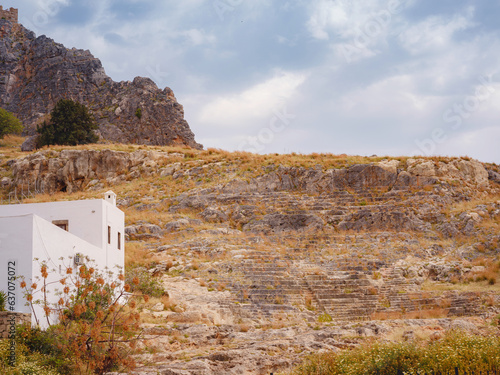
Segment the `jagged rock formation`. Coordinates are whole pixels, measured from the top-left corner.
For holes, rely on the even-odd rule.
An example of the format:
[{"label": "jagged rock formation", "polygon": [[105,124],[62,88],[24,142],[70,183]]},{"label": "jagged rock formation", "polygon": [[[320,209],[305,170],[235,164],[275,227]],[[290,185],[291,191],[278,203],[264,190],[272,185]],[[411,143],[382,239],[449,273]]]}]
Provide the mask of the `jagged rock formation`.
[{"label": "jagged rock formation", "polygon": [[19,24],[2,19],[0,23],[0,106],[14,113],[22,120],[28,135],[33,135],[37,125],[41,123],[51,111],[57,101],[62,98],[75,100],[84,104],[90,109],[99,125],[100,134],[103,139],[114,142],[154,145],[185,145],[195,148],[203,148],[196,142],[188,124],[184,119],[183,107],[179,104],[170,88],[160,90],[153,81],[147,78],[137,77],[131,82],[115,82],[105,74],[101,62],[88,51],[67,48],[44,36],[39,37]]},{"label": "jagged rock formation", "polygon": [[36,189],[41,192],[53,193],[59,191],[72,192],[84,190],[100,182],[107,182],[113,184],[140,177],[145,174],[154,172],[158,170],[157,161],[163,159],[163,163],[170,158],[168,153],[149,151],[137,151],[132,153],[106,150],[101,151],[87,150],[83,151],[71,150],[65,150],[60,152],[48,151],[41,151],[30,155],[25,158],[14,161],[11,166],[15,177],[13,181],[13,185],[25,190]]}]

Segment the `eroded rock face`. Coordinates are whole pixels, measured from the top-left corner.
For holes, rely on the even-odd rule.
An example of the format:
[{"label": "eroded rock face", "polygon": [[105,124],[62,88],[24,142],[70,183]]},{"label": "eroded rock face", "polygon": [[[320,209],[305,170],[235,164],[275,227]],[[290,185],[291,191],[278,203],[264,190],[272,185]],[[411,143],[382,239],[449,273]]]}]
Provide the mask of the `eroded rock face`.
[{"label": "eroded rock face", "polygon": [[107,76],[100,61],[88,51],[67,48],[44,36],[36,37],[34,33],[19,25],[0,19],[0,54],[3,58],[0,62],[0,106],[12,112],[23,121],[26,134],[33,135],[37,127],[47,116],[59,99],[71,99],[86,105],[93,114],[99,126],[99,132],[103,139],[115,142],[154,145],[185,145],[195,148],[202,149],[201,145],[195,142],[193,134],[184,118],[183,106],[179,104],[170,88],[160,90],[150,78],[137,77],[131,82],[115,82]]},{"label": "eroded rock face", "polygon": [[[196,188],[167,200],[169,212],[193,211],[206,223],[230,223],[236,229],[251,233],[274,234],[293,232],[315,232],[327,230],[354,231],[406,231],[429,232],[436,230],[447,238],[474,233],[484,217],[497,215],[494,208],[482,208],[454,217],[445,217],[440,209],[464,194],[470,194],[483,185],[489,173],[480,162],[454,159],[447,163],[436,164],[430,160],[410,161],[408,171],[398,169],[399,161],[355,165],[345,168],[328,170],[275,166],[256,177],[248,179],[232,179],[207,188]],[[208,173],[216,173],[222,165],[215,163],[186,168],[179,160],[180,154],[152,151],[123,152],[107,150],[65,150],[60,152],[54,151],[43,151],[9,162],[13,177],[2,181],[2,186],[31,191],[50,193],[60,191],[73,192],[99,188],[149,176],[168,176],[174,180],[181,178],[199,181]],[[135,228],[129,234],[130,238],[150,238],[160,236],[157,232]],[[177,222],[164,229],[168,232],[182,230],[188,223]]]},{"label": "eroded rock face", "polygon": [[448,180],[458,179],[459,180],[466,180],[476,184],[479,186],[487,186],[489,175],[483,164],[475,160],[456,159],[448,163],[441,162],[435,162],[431,160],[415,159],[409,159],[407,162],[408,168],[408,172],[415,176],[421,176],[431,178],[440,178]]},{"label": "eroded rock face", "polygon": [[430,228],[430,224],[423,221],[413,212],[409,210],[395,209],[396,208],[389,209],[379,208],[377,209],[363,209],[347,216],[339,225],[339,229],[344,230],[354,230],[358,231],[363,230],[399,230],[424,231]]},{"label": "eroded rock face", "polygon": [[65,150],[60,152],[50,151],[41,151],[15,161],[12,164],[15,186],[46,192],[66,191],[71,192],[83,190],[101,182],[115,183],[138,177],[145,173],[157,172],[157,161],[170,158],[168,154],[159,152],[147,151],[137,151],[132,153],[106,150],[100,151],[86,150],[82,151],[72,150]]}]

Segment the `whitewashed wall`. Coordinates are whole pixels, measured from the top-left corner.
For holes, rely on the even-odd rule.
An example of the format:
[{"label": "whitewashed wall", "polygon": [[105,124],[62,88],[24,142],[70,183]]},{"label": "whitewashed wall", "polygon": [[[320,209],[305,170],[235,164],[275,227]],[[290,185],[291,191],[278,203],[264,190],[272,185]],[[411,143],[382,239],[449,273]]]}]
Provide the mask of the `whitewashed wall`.
[{"label": "whitewashed wall", "polygon": [[[0,290],[8,292],[8,261],[16,261],[16,276],[24,276],[28,279],[32,277],[32,261],[33,219],[33,215],[26,215],[4,218],[0,216]],[[23,298],[23,294],[19,286],[19,282],[16,282],[15,299],[15,311],[19,312],[30,313],[30,308],[25,306],[25,301]]]},{"label": "whitewashed wall", "polygon": [[[34,280],[40,275],[40,262],[46,261],[49,268],[50,282],[60,280],[59,270],[64,271],[69,263],[69,256],[73,257],[78,253],[86,256],[95,261],[97,267],[102,270],[108,269],[118,273],[117,266],[123,270],[124,264],[124,213],[111,203],[103,200],[76,201],[33,204],[9,205],[0,206],[0,290],[8,290],[8,261],[16,260],[16,270],[17,276],[24,276],[27,282]],[[23,312],[30,312],[29,307],[25,306],[25,300],[17,282],[16,311]],[[56,302],[59,298],[55,293],[55,288],[60,289],[60,284],[55,284],[49,288],[48,298],[50,302]],[[51,223],[55,220],[69,220],[69,233]],[[118,232],[121,237],[121,249],[118,249]],[[110,243],[108,243],[108,225],[111,229]],[[39,318],[43,316],[42,311],[36,311]],[[48,326],[46,322],[41,321],[42,327]],[[43,298],[40,294],[34,298]],[[39,258],[39,263],[33,260]]]},{"label": "whitewashed wall", "polygon": [[[14,216],[28,214],[34,214],[39,216],[50,222],[57,220],[69,220],[69,232],[97,246],[105,248],[107,241],[107,229],[104,233],[103,220],[107,220],[107,211],[113,212],[109,220],[113,218],[121,221],[121,226],[123,226],[123,220],[124,216],[123,212],[116,207],[101,199],[95,200],[86,200],[74,201],[54,202],[30,204],[0,205],[0,216]],[[120,222],[114,222],[113,225],[120,226]]]}]

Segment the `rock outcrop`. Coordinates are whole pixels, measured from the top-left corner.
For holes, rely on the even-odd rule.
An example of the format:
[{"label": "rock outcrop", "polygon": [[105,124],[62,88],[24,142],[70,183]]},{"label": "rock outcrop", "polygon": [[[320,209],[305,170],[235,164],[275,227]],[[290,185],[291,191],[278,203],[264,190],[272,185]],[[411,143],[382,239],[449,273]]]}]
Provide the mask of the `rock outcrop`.
[{"label": "rock outcrop", "polygon": [[[344,168],[324,170],[316,168],[267,166],[260,175],[249,179],[234,178],[206,188],[190,190],[168,200],[170,213],[192,210],[204,221],[210,223],[231,222],[233,228],[253,233],[272,234],[291,232],[314,232],[327,230],[354,231],[382,231],[399,230],[425,233],[435,231],[448,238],[461,234],[470,235],[483,217],[489,216],[488,211],[470,212],[457,216],[446,217],[440,212],[443,206],[472,194],[479,188],[486,188],[490,183],[496,186],[495,180],[488,180],[488,172],[482,163],[473,160],[457,159],[435,163],[427,159],[417,160],[409,159],[406,164],[398,161],[377,163],[359,164]],[[113,185],[139,178],[155,176],[177,180],[196,180],[211,179],[225,169],[218,163],[186,168],[179,160],[185,158],[183,154],[158,151],[67,150],[57,151],[50,150],[38,152],[9,162],[13,177],[1,183],[6,186],[10,185],[20,191],[32,191],[50,193],[61,191],[71,192],[102,188],[103,184]],[[145,238],[158,234],[149,233],[138,233]]]},{"label": "rock outcrop", "polygon": [[202,149],[201,145],[195,142],[194,135],[184,117],[183,107],[177,101],[172,90],[168,88],[160,90],[150,78],[137,77],[131,82],[115,82],[107,76],[101,62],[88,51],[67,48],[42,35],[38,37],[21,25],[0,19],[0,106],[14,113],[24,123],[26,135],[34,135],[37,126],[45,119],[59,99],[71,99],[86,105],[92,112],[98,124],[101,137],[105,140],[115,142],[154,145],[185,145],[195,148]]},{"label": "rock outcrop", "polygon": [[65,150],[60,152],[48,151],[41,151],[13,162],[11,166],[14,176],[13,184],[21,189],[35,189],[40,192],[52,193],[59,191],[72,192],[81,191],[103,182],[114,184],[139,177],[143,174],[158,172],[158,160],[164,161],[176,155],[159,152],[149,151],[124,152],[107,150],[100,151],[88,150],[81,151],[73,150]]}]

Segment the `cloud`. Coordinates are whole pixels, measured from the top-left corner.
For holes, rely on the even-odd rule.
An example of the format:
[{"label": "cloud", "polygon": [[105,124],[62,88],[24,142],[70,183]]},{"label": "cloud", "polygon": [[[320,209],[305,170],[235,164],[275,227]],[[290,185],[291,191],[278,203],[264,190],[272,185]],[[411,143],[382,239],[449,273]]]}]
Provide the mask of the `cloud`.
[{"label": "cloud", "polygon": [[214,44],[217,40],[215,36],[207,33],[203,30],[195,29],[188,30],[182,31],[177,34],[182,37],[183,37],[191,43],[192,45],[197,46],[210,44]]},{"label": "cloud", "polygon": [[297,91],[307,78],[306,74],[286,72],[277,72],[275,76],[263,82],[246,89],[239,93],[218,97],[205,104],[200,112],[199,121],[213,124],[217,126],[236,126],[239,124],[245,124],[254,120],[269,117],[273,110],[276,110],[295,95]]},{"label": "cloud", "polygon": [[322,41],[327,42],[334,52],[336,59],[349,63],[366,59],[376,56],[388,47],[387,39],[400,33],[403,26],[399,15],[412,4],[412,0],[394,0],[390,1],[376,0],[368,2],[363,2],[348,0],[316,0],[311,6],[310,17],[307,23],[307,27],[313,38]]},{"label": "cloud", "polygon": [[473,17],[474,9],[470,6],[464,15],[458,14],[452,17],[440,16],[433,16],[429,17],[422,22],[413,25],[401,34],[399,39],[403,47],[413,55],[432,52],[442,52],[452,48],[455,44],[453,37],[458,31],[462,31],[474,26]]},{"label": "cloud", "polygon": [[354,38],[363,32],[370,33],[371,23],[378,21],[383,24],[391,21],[394,16],[400,12],[412,2],[408,0],[398,0],[394,1],[374,0],[368,2],[364,2],[349,0],[315,0],[310,5],[310,17],[307,26],[312,36],[317,39],[322,40],[340,39],[345,40]]},{"label": "cloud", "polygon": [[453,136],[441,144],[437,146],[435,154],[443,155],[470,156],[484,162],[493,162],[498,163],[500,159],[500,149],[498,146],[498,141],[500,138],[500,127],[498,123],[497,125],[491,126],[481,129],[473,129]]}]

